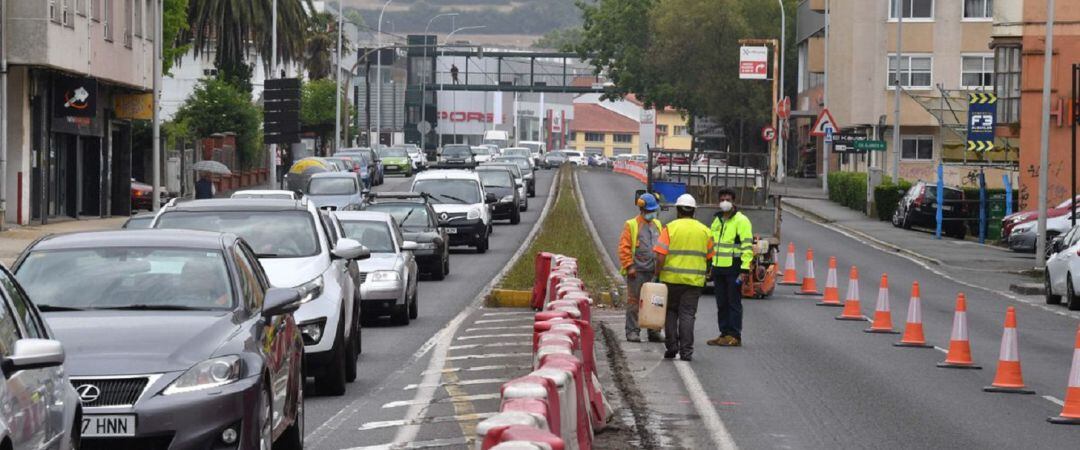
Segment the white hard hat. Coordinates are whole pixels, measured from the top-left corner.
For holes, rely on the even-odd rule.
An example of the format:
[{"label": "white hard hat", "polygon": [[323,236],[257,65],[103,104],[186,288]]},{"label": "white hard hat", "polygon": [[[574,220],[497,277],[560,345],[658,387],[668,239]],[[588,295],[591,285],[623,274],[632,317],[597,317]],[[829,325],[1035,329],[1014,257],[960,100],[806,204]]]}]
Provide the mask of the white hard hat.
[{"label": "white hard hat", "polygon": [[684,194],[679,196],[675,204],[676,207],[697,208],[696,201],[692,195],[688,194]]}]

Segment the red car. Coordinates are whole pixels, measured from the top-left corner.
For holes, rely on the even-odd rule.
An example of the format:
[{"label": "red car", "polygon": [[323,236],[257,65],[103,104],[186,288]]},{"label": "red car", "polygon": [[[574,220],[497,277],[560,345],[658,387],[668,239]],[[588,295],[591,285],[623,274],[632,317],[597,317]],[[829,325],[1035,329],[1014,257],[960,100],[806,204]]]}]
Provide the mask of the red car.
[{"label": "red car", "polygon": [[[1028,210],[1015,213],[1007,216],[1002,219],[1002,240],[1007,239],[1014,227],[1021,224],[1033,221],[1038,219],[1038,210]],[[1052,208],[1048,209],[1047,216],[1049,218],[1059,217],[1067,214],[1072,207],[1074,203],[1072,199],[1067,199]],[[1076,200],[1080,200],[1080,196],[1076,196]]]},{"label": "red car", "polygon": [[141,209],[148,210],[152,210],[153,194],[153,188],[151,185],[139,182],[132,178],[131,183],[131,203],[133,211]]},{"label": "red car", "polygon": [[656,157],[656,163],[659,165],[668,165],[669,163],[685,165],[685,164],[689,164],[689,158],[684,155],[679,155],[672,157],[667,155],[661,154]]}]

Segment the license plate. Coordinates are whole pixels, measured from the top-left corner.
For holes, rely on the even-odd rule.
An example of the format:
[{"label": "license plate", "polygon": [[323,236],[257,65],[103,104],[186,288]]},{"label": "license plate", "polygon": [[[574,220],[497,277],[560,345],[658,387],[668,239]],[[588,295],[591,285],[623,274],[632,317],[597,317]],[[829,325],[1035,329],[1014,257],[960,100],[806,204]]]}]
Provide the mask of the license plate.
[{"label": "license plate", "polygon": [[948,205],[942,205],[942,210],[945,211],[952,211],[953,209],[953,207]]},{"label": "license plate", "polygon": [[136,432],[136,419],[134,415],[85,415],[82,420],[82,437],[112,437],[135,436]]},{"label": "license plate", "polygon": [[398,168],[398,166],[394,165],[389,165],[385,167],[388,170],[397,170]]},{"label": "license plate", "polygon": [[446,230],[447,234],[457,234],[458,232],[459,231],[455,228],[447,228]]}]

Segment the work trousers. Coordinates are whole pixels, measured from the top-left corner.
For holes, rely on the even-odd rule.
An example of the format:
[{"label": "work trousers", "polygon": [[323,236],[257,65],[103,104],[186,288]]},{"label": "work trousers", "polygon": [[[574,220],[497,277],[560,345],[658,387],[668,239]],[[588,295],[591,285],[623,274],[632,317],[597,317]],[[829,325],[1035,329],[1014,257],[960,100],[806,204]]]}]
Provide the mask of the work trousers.
[{"label": "work trousers", "polygon": [[692,356],[694,348],[694,329],[698,302],[702,289],[701,287],[679,284],[672,284],[668,283],[668,302],[665,321],[665,345],[668,352],[677,352],[684,358]]},{"label": "work trousers", "polygon": [[740,271],[738,267],[714,268],[712,272],[714,284],[714,291],[717,310],[717,320],[719,331],[721,336],[731,336],[741,340],[742,321],[743,311],[742,305],[741,286],[738,282]]}]

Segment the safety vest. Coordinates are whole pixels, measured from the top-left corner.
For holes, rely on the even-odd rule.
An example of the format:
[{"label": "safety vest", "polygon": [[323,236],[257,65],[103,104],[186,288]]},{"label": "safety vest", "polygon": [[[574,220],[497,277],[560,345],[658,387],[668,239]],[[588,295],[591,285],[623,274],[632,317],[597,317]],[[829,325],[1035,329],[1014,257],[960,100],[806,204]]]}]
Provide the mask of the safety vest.
[{"label": "safety vest", "polygon": [[[631,235],[631,254],[635,255],[638,247],[639,227],[637,216],[627,221],[625,225],[629,228]],[[663,229],[662,223],[657,219],[653,219],[652,222],[656,227],[658,232]],[[627,273],[627,268],[622,268],[621,273],[624,277]]]},{"label": "safety vest", "polygon": [[664,283],[704,287],[707,276],[710,230],[694,218],[684,218],[673,221],[667,225],[667,230],[669,241],[664,265],[660,273],[660,281]]},{"label": "safety vest", "polygon": [[731,218],[725,221],[718,215],[711,224],[711,230],[714,243],[714,256],[712,266],[721,268],[732,267],[736,258],[741,259],[740,268],[744,270],[749,270],[753,255],[753,238],[751,221],[742,212],[736,212]]}]

